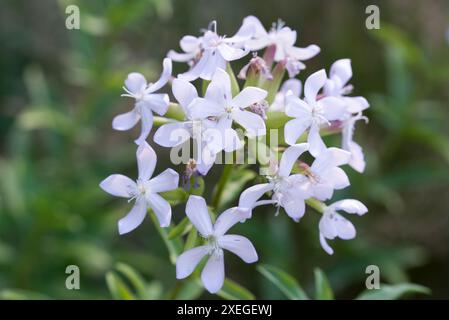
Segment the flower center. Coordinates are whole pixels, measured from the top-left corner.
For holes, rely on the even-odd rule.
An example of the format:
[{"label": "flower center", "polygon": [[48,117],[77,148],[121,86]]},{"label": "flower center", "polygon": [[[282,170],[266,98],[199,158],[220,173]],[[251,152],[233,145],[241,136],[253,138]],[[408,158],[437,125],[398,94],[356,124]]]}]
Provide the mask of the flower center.
[{"label": "flower center", "polygon": [[217,237],[213,235],[212,235],[207,238],[207,239],[209,247],[209,255],[215,255],[219,256],[223,254],[223,251],[219,244]]}]

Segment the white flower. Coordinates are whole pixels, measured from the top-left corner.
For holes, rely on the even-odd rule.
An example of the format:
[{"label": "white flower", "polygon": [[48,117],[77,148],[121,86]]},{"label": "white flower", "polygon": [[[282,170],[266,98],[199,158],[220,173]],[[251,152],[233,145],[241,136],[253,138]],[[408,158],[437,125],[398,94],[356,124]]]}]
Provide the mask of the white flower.
[{"label": "white flower", "polygon": [[365,168],[365,162],[362,147],[353,141],[353,134],[356,121],[362,119],[367,121],[367,118],[361,115],[362,111],[368,108],[369,104],[364,97],[351,97],[345,96],[352,91],[352,86],[347,83],[352,76],[351,60],[347,59],[341,59],[333,63],[330,70],[330,76],[323,89],[324,96],[332,96],[340,98],[345,103],[345,111],[338,120],[342,121],[342,148],[347,151],[351,152],[351,158],[348,164],[358,172],[363,172]]},{"label": "white flower", "polygon": [[198,142],[199,151],[195,160],[196,168],[201,175],[206,175],[215,160],[215,154],[207,147],[205,132],[207,128],[213,126],[212,121],[205,119],[200,119],[193,117],[190,111],[192,102],[198,97],[197,90],[190,82],[179,79],[174,79],[172,85],[173,95],[183,109],[186,121],[179,122],[177,121],[162,125],[154,134],[154,141],[158,144],[165,147],[174,147],[179,145],[192,138]]},{"label": "white flower", "polygon": [[343,122],[342,129],[342,148],[347,151],[351,153],[351,155],[348,164],[355,170],[361,173],[363,173],[365,169],[366,163],[364,158],[364,154],[361,146],[354,141],[353,140],[353,136],[355,127],[355,123],[359,120],[363,120],[367,121],[367,118],[359,114],[358,115],[352,116]]},{"label": "white flower", "polygon": [[319,223],[320,241],[322,247],[328,254],[333,255],[333,250],[327,243],[326,239],[332,240],[338,237],[344,240],[353,239],[356,235],[356,231],[352,223],[336,212],[342,210],[350,214],[364,215],[368,210],[364,204],[357,200],[349,199],[338,201],[327,207],[325,209]]},{"label": "white flower", "polygon": [[224,234],[234,225],[247,217],[247,213],[236,207],[224,211],[218,218],[213,226],[210,218],[205,200],[200,196],[190,196],[186,205],[186,213],[191,222],[199,232],[206,240],[206,244],[186,251],[177,258],[176,265],[176,275],[177,279],[183,279],[190,275],[204,256],[209,255],[208,260],[201,274],[201,279],[206,289],[211,293],[215,293],[219,291],[223,284],[225,276],[224,267],[224,254],[223,249],[230,251],[238,256],[246,263],[252,263],[257,261],[258,257],[255,249],[251,242],[245,237],[238,235],[230,235]]},{"label": "white flower", "polygon": [[291,144],[295,144],[299,137],[309,128],[308,141],[310,145],[310,153],[315,156],[322,152],[326,147],[319,133],[321,126],[325,125],[330,126],[330,121],[340,119],[345,111],[344,105],[340,99],[333,97],[325,97],[317,100],[318,93],[325,83],[327,78],[325,70],[321,70],[308,77],[305,83],[304,90],[305,97],[303,101],[293,95],[286,96],[287,103],[285,112],[287,116],[297,118],[287,122],[284,129],[284,135],[286,143]]},{"label": "white flower", "polygon": [[345,104],[346,112],[350,114],[356,114],[361,112],[369,107],[369,104],[365,98],[360,96],[354,97],[347,97],[346,95],[351,93],[353,88],[348,82],[352,76],[352,72],[351,63],[350,59],[341,59],[334,62],[330,68],[329,79],[327,79],[323,89],[324,96],[331,96],[341,98]]},{"label": "white flower", "polygon": [[339,190],[345,188],[350,185],[349,180],[346,174],[339,166],[343,165],[348,163],[351,154],[344,150],[332,147],[327,149],[318,155],[310,167],[304,164],[302,165],[303,188],[307,190],[310,194],[312,196],[320,200],[326,200],[331,198],[334,190]]},{"label": "white flower", "polygon": [[286,96],[291,94],[292,95],[299,98],[301,94],[302,90],[302,84],[300,80],[296,79],[287,79],[282,85],[279,91],[275,96],[274,100],[269,110],[272,111],[278,111],[285,112]]},{"label": "white flower", "polygon": [[258,136],[266,134],[265,122],[260,116],[245,109],[262,100],[267,96],[267,91],[254,87],[246,87],[236,96],[232,98],[230,76],[222,69],[218,69],[215,73],[208,87],[204,98],[197,98],[192,102],[191,111],[192,117],[199,119],[213,119],[215,122],[215,130],[207,129],[209,134],[216,134],[209,144],[210,149],[217,153],[223,150],[230,152],[238,149],[242,147],[242,143],[239,138],[237,132],[232,128],[233,120],[245,129],[248,136]]},{"label": "white flower", "polygon": [[216,29],[216,22],[211,23],[213,30],[206,30],[203,36],[197,38],[192,36],[184,36],[180,42],[181,48],[187,53],[181,54],[171,51],[167,55],[174,60],[183,62],[190,61],[192,66],[190,70],[177,76],[185,81],[192,81],[200,77],[206,80],[210,80],[217,68],[226,69],[226,62],[240,59],[250,51],[243,47],[245,41],[249,36],[246,37],[242,34],[237,37],[226,38],[217,34]]},{"label": "white flower", "polygon": [[151,130],[153,123],[153,111],[160,115],[164,115],[167,112],[169,104],[169,99],[168,94],[154,93],[166,84],[171,75],[172,67],[172,63],[170,59],[166,58],[163,62],[163,71],[159,80],[154,83],[148,83],[143,75],[139,73],[130,73],[125,81],[125,85],[124,89],[127,93],[121,95],[123,96],[130,97],[135,99],[135,105],[132,111],[116,116],[113,120],[112,126],[116,130],[122,131],[131,129],[141,118],[142,124],[142,129],[139,137],[136,141],[137,145],[146,140]]},{"label": "white flower", "polygon": [[[278,208],[283,207],[288,215],[297,222],[304,215],[305,209],[305,204],[304,200],[310,197],[309,186],[304,183],[306,178],[301,174],[290,174],[294,164],[302,153],[308,150],[309,145],[305,143],[295,145],[291,146],[285,150],[281,158],[280,165],[272,168],[272,172],[268,179],[269,183],[255,185],[243,191],[239,199],[239,207],[246,210],[251,210],[256,206],[266,204],[275,204]],[[264,200],[258,201],[265,192],[273,191],[272,200]]]},{"label": "white flower", "polygon": [[315,45],[310,45],[305,48],[294,47],[297,37],[297,32],[285,26],[280,22],[268,32],[264,28],[259,19],[253,16],[248,16],[243,21],[242,27],[236,35],[245,35],[252,31],[252,38],[244,42],[246,47],[253,51],[256,51],[273,45],[276,47],[274,57],[275,62],[283,61],[285,64],[290,77],[294,77],[301,70],[305,69],[305,65],[301,61],[307,60],[315,56],[320,52],[320,48]]},{"label": "white flower", "polygon": [[153,149],[144,141],[138,148],[136,153],[138,168],[138,180],[134,181],[124,175],[116,174],[111,175],[100,183],[100,187],[105,191],[115,196],[120,197],[129,198],[129,201],[135,200],[135,204],[131,211],[123,218],[118,223],[119,234],[124,234],[133,230],[141,224],[146,215],[148,207],[152,209],[158,218],[161,227],[166,227],[170,224],[171,216],[171,208],[169,203],[163,198],[158,193],[175,189],[178,187],[179,177],[178,173],[171,169],[167,169],[157,176],[151,179],[156,165],[157,159],[156,155]]}]

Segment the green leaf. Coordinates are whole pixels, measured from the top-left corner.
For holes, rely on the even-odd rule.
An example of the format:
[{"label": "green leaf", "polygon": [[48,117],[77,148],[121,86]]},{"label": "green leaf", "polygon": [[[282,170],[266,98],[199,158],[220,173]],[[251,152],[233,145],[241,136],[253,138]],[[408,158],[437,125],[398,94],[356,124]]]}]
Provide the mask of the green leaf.
[{"label": "green leaf", "polygon": [[189,300],[196,299],[203,293],[204,289],[200,282],[196,279],[187,279],[182,281],[179,289],[176,294],[175,299],[180,300]]},{"label": "green leaf", "polygon": [[184,247],[184,251],[185,251],[194,247],[196,243],[198,236],[197,230],[195,228],[191,228],[191,229],[188,234]]},{"label": "green leaf", "polygon": [[334,298],[333,292],[329,282],[325,274],[319,269],[315,269],[314,271],[315,279],[315,298],[318,300],[333,300]]},{"label": "green leaf", "polygon": [[49,297],[43,294],[27,290],[17,289],[4,289],[0,291],[0,299],[5,300],[45,300],[50,299]]},{"label": "green leaf", "polygon": [[117,263],[116,265],[116,269],[124,275],[134,287],[138,293],[140,298],[143,299],[147,299],[149,298],[147,292],[147,286],[145,281],[141,275],[134,269],[130,266],[126,264],[122,263]]},{"label": "green leaf", "polygon": [[379,289],[368,289],[364,291],[358,296],[355,298],[358,300],[395,300],[400,298],[406,295],[413,294],[430,294],[430,289],[420,285],[409,283],[403,283],[401,284],[393,285],[381,284]]},{"label": "green leaf", "polygon": [[305,300],[309,299],[304,291],[295,278],[290,275],[284,271],[276,267],[269,265],[258,265],[257,270],[266,278],[285,294],[290,300]]},{"label": "green leaf", "polygon": [[175,227],[174,226],[168,234],[168,239],[171,240],[181,236],[187,233],[191,230],[192,226],[188,217],[184,217]]},{"label": "green leaf", "polygon": [[135,300],[135,298],[128,286],[114,273],[109,271],[106,275],[106,282],[109,290],[112,296],[115,300]]},{"label": "green leaf", "polygon": [[188,198],[188,195],[186,191],[182,188],[178,188],[173,190],[164,192],[161,193],[161,196],[166,200],[173,206],[177,205],[178,204],[186,202]]},{"label": "green leaf", "polygon": [[226,184],[226,185],[221,194],[220,200],[218,204],[218,208],[221,208],[225,207],[240,195],[241,191],[248,182],[255,178],[257,174],[254,171],[247,169],[243,166],[235,168],[231,171],[230,176]]},{"label": "green leaf", "polygon": [[230,63],[227,63],[226,68],[226,72],[229,74],[231,82],[231,91],[233,96],[236,96],[240,91],[239,85],[236,78]]},{"label": "green leaf", "polygon": [[222,288],[217,294],[219,296],[227,300],[254,300],[255,298],[254,294],[249,291],[249,290],[245,288],[233,281],[228,279],[225,279],[224,284]]},{"label": "green leaf", "polygon": [[170,262],[175,265],[177,256],[181,253],[182,247],[182,241],[178,238],[169,240],[168,235],[170,231],[171,231],[172,227],[161,228],[159,222],[154,213],[153,213],[150,209],[149,214],[155,226],[162,238],[168,250],[169,254]]}]

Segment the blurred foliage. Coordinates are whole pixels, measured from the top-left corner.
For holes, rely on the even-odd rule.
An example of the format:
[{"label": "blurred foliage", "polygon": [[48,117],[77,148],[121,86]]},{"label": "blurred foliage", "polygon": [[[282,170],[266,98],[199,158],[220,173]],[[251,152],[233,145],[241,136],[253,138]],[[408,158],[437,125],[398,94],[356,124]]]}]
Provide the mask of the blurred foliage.
[{"label": "blurred foliage", "polygon": [[[337,198],[354,197],[366,203],[371,212],[362,219],[352,219],[358,230],[357,240],[335,242],[335,256],[329,256],[320,249],[318,241],[318,217],[311,209],[298,225],[282,214],[275,218],[270,208],[256,210],[250,223],[238,225],[235,229],[253,240],[261,260],[258,266],[241,264],[237,257],[227,256],[227,280],[219,296],[223,298],[325,299],[336,298],[399,298],[406,294],[430,293],[426,288],[408,283],[419,283],[432,290],[432,297],[448,297],[449,223],[447,212],[449,185],[449,143],[448,120],[449,46],[444,37],[449,22],[447,1],[379,1],[382,20],[380,30],[365,30],[365,1],[306,2],[288,1],[217,1],[115,0],[89,1],[85,0],[24,2],[11,0],[0,3],[0,38],[2,46],[0,57],[0,299],[70,298],[171,299],[211,298],[194,278],[176,282],[173,261],[182,248],[181,235],[187,239],[186,248],[197,242],[196,233],[183,218],[183,205],[176,205],[190,193],[180,189],[166,196],[174,205],[174,219],[178,226],[162,230],[153,224],[149,216],[132,235],[118,236],[116,223],[129,209],[128,205],[104,194],[98,187],[98,182],[113,171],[135,176],[134,146],[131,142],[138,132],[114,132],[110,125],[113,116],[129,107],[131,102],[120,98],[122,82],[128,72],[139,71],[151,79],[161,70],[161,59],[170,48],[178,48],[178,41],[183,34],[195,34],[211,20],[218,19],[221,33],[233,34],[246,14],[256,14],[266,26],[280,18],[299,32],[298,40],[301,47],[314,42],[321,46],[322,54],[307,63],[307,68],[300,78],[343,57],[352,58],[356,93],[367,97],[371,104],[369,125],[358,124],[355,138],[365,149],[368,165],[366,174],[360,175],[348,169],[353,187],[336,193]],[[236,203],[236,196],[254,178],[254,172],[243,166],[232,171],[216,207],[222,208]],[[384,291],[364,292],[365,268],[371,264],[379,265]],[[64,27],[67,4],[77,4],[81,11],[81,30],[68,30]],[[70,264],[79,265],[81,272],[81,290],[65,289],[65,267]],[[218,181],[219,169],[215,169],[202,188],[209,200],[213,198],[211,181]],[[158,172],[167,166],[169,151],[159,147]],[[339,144],[339,136],[331,136],[329,141]],[[183,70],[181,64],[175,64],[175,73]]]}]

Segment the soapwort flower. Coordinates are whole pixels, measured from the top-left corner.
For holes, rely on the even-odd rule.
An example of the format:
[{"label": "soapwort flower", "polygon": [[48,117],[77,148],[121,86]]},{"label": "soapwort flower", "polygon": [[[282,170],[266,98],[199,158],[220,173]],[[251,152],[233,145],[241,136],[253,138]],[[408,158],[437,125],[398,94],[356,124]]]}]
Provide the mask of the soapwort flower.
[{"label": "soapwort flower", "polygon": [[260,136],[266,134],[265,123],[261,115],[245,110],[255,103],[259,102],[267,96],[267,91],[256,87],[247,87],[234,97],[232,97],[230,76],[222,69],[218,69],[215,73],[208,87],[204,98],[197,98],[192,102],[191,111],[192,118],[201,119],[209,119],[215,123],[214,130],[207,130],[211,134],[215,133],[215,137],[208,143],[209,148],[217,153],[223,150],[230,152],[238,149],[242,147],[242,143],[239,138],[237,132],[232,126],[234,121],[240,125],[245,129],[248,136]]},{"label": "soapwort flower", "polygon": [[334,251],[327,242],[326,239],[332,240],[338,237],[344,240],[354,239],[356,235],[356,231],[352,223],[337,212],[337,211],[341,210],[351,214],[364,215],[368,210],[364,204],[357,200],[351,199],[345,199],[334,203],[329,206],[325,207],[324,211],[319,223],[319,231],[320,243],[322,247],[328,254],[332,255]]},{"label": "soapwort flower", "polygon": [[191,112],[192,103],[198,96],[196,88],[190,83],[184,80],[178,79],[174,79],[172,85],[173,95],[179,103],[183,110],[185,115],[185,121],[175,121],[165,124],[158,128],[154,135],[154,141],[158,144],[165,147],[175,147],[185,142],[191,138],[196,141],[198,150],[196,155],[195,164],[195,169],[202,175],[206,175],[215,160],[215,153],[207,147],[207,138],[205,134],[207,128],[215,126],[213,122],[207,119],[201,118],[196,118]]},{"label": "soapwort flower", "polygon": [[292,95],[299,98],[301,94],[302,90],[302,84],[300,80],[296,79],[287,79],[281,86],[280,90],[275,96],[274,100],[270,107],[269,111],[276,111],[285,112],[286,99],[287,95]]},{"label": "soapwort flower", "polygon": [[305,48],[296,47],[295,44],[297,37],[297,32],[285,26],[283,22],[280,21],[267,32],[258,18],[252,16],[248,16],[243,21],[242,26],[236,35],[241,36],[246,35],[252,32],[251,38],[245,41],[246,47],[253,51],[257,51],[271,46],[275,47],[274,57],[272,58],[277,62],[283,61],[291,79],[298,74],[301,70],[305,69],[305,65],[301,62],[312,58],[320,52],[320,48],[316,45],[310,45]]},{"label": "soapwort flower", "polygon": [[170,224],[172,212],[170,204],[162,197],[158,193],[175,189],[178,187],[179,177],[178,173],[171,169],[167,169],[152,179],[157,160],[156,153],[145,141],[139,145],[136,154],[138,169],[138,179],[134,181],[124,175],[118,174],[111,175],[105,179],[100,183],[100,187],[105,191],[114,196],[128,198],[128,202],[135,200],[134,208],[123,218],[119,220],[118,225],[119,233],[124,234],[133,230],[139,226],[145,218],[148,208],[152,209],[157,217],[161,227],[166,227]]},{"label": "soapwort flower", "polygon": [[159,80],[154,83],[148,83],[143,75],[139,73],[130,73],[125,81],[125,86],[123,87],[126,92],[123,96],[135,99],[134,109],[129,112],[116,116],[113,120],[112,126],[116,130],[125,131],[131,129],[140,119],[142,126],[140,137],[135,142],[140,145],[148,136],[152,128],[153,122],[153,111],[162,116],[167,112],[169,104],[169,98],[167,94],[155,93],[167,83],[171,75],[172,69],[172,63],[170,59],[166,58],[163,62],[163,71]]},{"label": "soapwort flower", "polygon": [[345,111],[340,117],[342,132],[342,148],[347,151],[351,152],[351,158],[349,164],[352,168],[359,172],[363,172],[365,168],[365,163],[363,151],[360,145],[353,141],[354,128],[357,121],[362,119],[366,121],[369,120],[366,117],[362,116],[362,112],[369,107],[369,104],[365,98],[360,96],[352,97],[346,96],[352,92],[353,87],[348,83],[352,76],[352,72],[351,61],[348,59],[340,59],[333,63],[330,69],[330,75],[323,89],[324,96],[331,96],[339,98],[344,102]]},{"label": "soapwort flower", "polygon": [[[310,197],[309,186],[304,183],[306,178],[301,174],[291,174],[294,165],[301,154],[308,150],[309,146],[307,143],[302,143],[291,146],[284,151],[279,165],[272,164],[271,171],[267,178],[269,183],[255,185],[243,191],[239,199],[239,207],[249,211],[250,213],[253,208],[260,205],[269,204],[274,204],[278,208],[283,207],[288,216],[297,222],[305,214],[305,204],[304,200]],[[264,200],[258,201],[266,192],[272,192],[271,200]]]},{"label": "soapwort flower", "polygon": [[310,145],[310,153],[315,156],[322,152],[326,147],[320,135],[320,127],[324,125],[330,126],[330,121],[340,119],[345,111],[344,105],[341,99],[333,97],[325,97],[318,100],[318,93],[325,83],[327,79],[325,70],[321,70],[308,77],[305,83],[304,90],[305,95],[304,100],[289,94],[286,98],[287,102],[285,112],[287,116],[296,118],[285,123],[284,134],[286,143],[291,144],[295,144],[299,137],[308,129],[309,131],[307,140]]},{"label": "soapwort flower", "polygon": [[249,53],[245,46],[245,40],[249,38],[251,34],[241,32],[238,36],[228,38],[217,34],[217,27],[214,20],[210,25],[209,29],[205,31],[203,35],[199,37],[190,36],[186,36],[181,39],[180,44],[185,53],[184,54],[173,51],[169,51],[168,56],[175,61],[184,62],[190,62],[191,67],[190,70],[182,74],[178,75],[179,78],[188,81],[192,81],[198,78],[207,80],[211,80],[214,73],[218,68],[225,69],[227,62],[239,59]]},{"label": "soapwort flower", "polygon": [[186,251],[177,257],[176,266],[176,275],[177,279],[182,279],[188,277],[194,270],[204,256],[209,256],[201,274],[201,279],[206,289],[211,293],[215,293],[219,291],[223,285],[225,276],[224,265],[224,254],[223,250],[228,250],[240,257],[245,263],[255,263],[258,259],[258,255],[252,243],[245,236],[225,234],[232,226],[246,218],[248,213],[244,210],[237,207],[231,208],[225,211],[219,216],[214,225],[212,224],[206,203],[203,197],[190,196],[186,205],[186,213],[189,219],[205,240],[205,244]]}]

